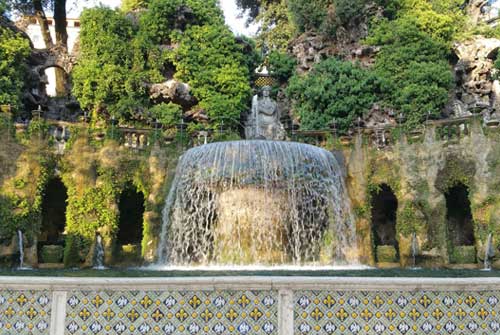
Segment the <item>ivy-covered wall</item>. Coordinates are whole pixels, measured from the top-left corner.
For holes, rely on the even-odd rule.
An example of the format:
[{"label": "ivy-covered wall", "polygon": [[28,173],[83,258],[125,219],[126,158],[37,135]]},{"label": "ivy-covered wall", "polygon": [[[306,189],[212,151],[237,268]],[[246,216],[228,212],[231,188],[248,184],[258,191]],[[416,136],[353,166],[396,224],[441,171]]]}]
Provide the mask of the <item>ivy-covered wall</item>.
[{"label": "ivy-covered wall", "polygon": [[[1,120],[0,171],[0,264],[9,266],[17,253],[17,230],[24,232],[25,256],[27,264],[37,265],[37,240],[41,233],[42,203],[47,184],[53,177],[60,177],[68,191],[65,228],[64,263],[66,267],[91,266],[96,233],[103,237],[107,265],[123,263],[117,240],[119,213],[118,206],[121,193],[127,185],[131,184],[144,195],[143,235],[140,259],[145,262],[154,262],[161,228],[161,212],[180,152],[176,144],[161,146],[152,139],[143,151],[120,145],[109,130],[92,130],[85,124],[72,124],[69,129],[71,135],[62,154],[55,151],[54,138],[49,135],[49,126],[43,121],[33,121],[27,129],[16,129],[3,115]],[[375,249],[371,215],[371,196],[383,184],[388,185],[398,200],[396,234],[400,266],[412,265],[411,249],[412,235],[416,236],[418,243],[418,265],[423,266],[440,266],[461,261],[456,259],[462,250],[455,251],[449,237],[445,193],[459,182],[468,188],[473,219],[476,259],[478,263],[483,259],[485,242],[491,232],[496,251],[500,245],[500,196],[497,191],[500,187],[500,132],[491,128],[484,128],[479,120],[469,123],[466,134],[441,140],[441,128],[429,125],[421,136],[395,136],[392,145],[382,148],[372,145],[370,137],[362,134],[355,135],[351,143],[342,145],[339,141],[330,140],[325,146],[342,150],[346,159],[347,175],[346,180],[356,221],[361,262],[375,265]],[[496,265],[500,268],[500,255],[498,255]]]},{"label": "ivy-covered wall", "polygon": [[361,260],[365,263],[374,264],[375,260],[371,221],[371,203],[370,194],[384,183],[391,188],[398,200],[396,235],[399,246],[400,262],[402,266],[410,266],[413,262],[411,250],[412,236],[415,232],[418,243],[418,263],[423,266],[438,266],[447,265],[458,260],[452,257],[453,250],[448,233],[445,193],[460,183],[467,186],[473,219],[476,256],[478,262],[483,261],[484,245],[491,232],[496,251],[500,245],[500,198],[498,191],[500,180],[500,133],[495,129],[482,127],[479,120],[458,127],[467,127],[467,131],[463,135],[441,140],[439,134],[442,129],[437,126],[428,126],[421,135],[414,138],[410,136],[397,136],[393,145],[381,149],[368,144],[368,137],[359,134],[354,138],[352,146],[342,148],[347,158],[348,174],[347,182],[355,212],[357,216]]},{"label": "ivy-covered wall", "polygon": [[2,132],[2,143],[0,147],[1,166],[0,179],[0,260],[7,266],[17,251],[17,230],[21,230],[25,236],[25,245],[31,251],[26,255],[26,263],[34,265],[38,264],[36,247],[41,225],[41,206],[47,182],[56,176],[62,179],[68,193],[65,229],[64,263],[66,267],[91,266],[96,235],[98,232],[103,238],[107,265],[118,261],[120,251],[116,244],[119,218],[118,203],[121,193],[127,183],[134,185],[136,189],[144,194],[143,238],[141,252],[142,259],[146,262],[154,261],[161,223],[161,212],[168,189],[168,183],[175,169],[178,153],[177,146],[161,146],[157,143],[153,143],[144,150],[131,149],[121,145],[109,135],[102,138],[98,132],[89,130],[86,125],[74,125],[70,127],[70,137],[63,154],[57,154],[53,144],[54,140],[48,133],[48,125],[43,121],[36,121],[25,131],[9,131],[9,123],[5,122]]}]

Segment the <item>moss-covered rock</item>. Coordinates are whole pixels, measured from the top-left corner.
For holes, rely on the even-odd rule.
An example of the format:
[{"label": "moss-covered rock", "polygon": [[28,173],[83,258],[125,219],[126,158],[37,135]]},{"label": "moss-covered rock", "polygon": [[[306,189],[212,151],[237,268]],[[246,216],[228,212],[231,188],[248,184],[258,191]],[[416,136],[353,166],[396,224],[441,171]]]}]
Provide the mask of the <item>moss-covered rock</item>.
[{"label": "moss-covered rock", "polygon": [[57,245],[44,245],[40,253],[41,257],[41,262],[44,263],[58,263],[62,262],[63,258],[64,249],[63,246]]},{"label": "moss-covered rock", "polygon": [[123,261],[129,261],[131,260],[135,261],[141,258],[141,249],[140,245],[134,244],[129,244],[121,246],[121,248],[119,258]]},{"label": "moss-covered rock", "polygon": [[391,245],[382,245],[376,247],[376,253],[377,261],[383,263],[390,263],[397,262],[397,252],[395,247]]},{"label": "moss-covered rock", "polygon": [[450,261],[451,263],[462,264],[467,264],[476,263],[476,250],[475,246],[455,246],[452,251],[450,255]]}]

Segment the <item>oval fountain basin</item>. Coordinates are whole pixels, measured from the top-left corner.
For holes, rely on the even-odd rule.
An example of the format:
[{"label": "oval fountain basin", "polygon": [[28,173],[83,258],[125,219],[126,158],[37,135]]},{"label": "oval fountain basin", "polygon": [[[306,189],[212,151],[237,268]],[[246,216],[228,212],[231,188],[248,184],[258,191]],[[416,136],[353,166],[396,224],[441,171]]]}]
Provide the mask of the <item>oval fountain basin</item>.
[{"label": "oval fountain basin", "polygon": [[252,140],[213,143],[188,150],[180,159],[172,187],[165,203],[160,245],[158,253],[159,265],[253,265],[318,264],[325,265],[357,263],[356,233],[340,165],[332,153],[315,146],[292,142]]}]

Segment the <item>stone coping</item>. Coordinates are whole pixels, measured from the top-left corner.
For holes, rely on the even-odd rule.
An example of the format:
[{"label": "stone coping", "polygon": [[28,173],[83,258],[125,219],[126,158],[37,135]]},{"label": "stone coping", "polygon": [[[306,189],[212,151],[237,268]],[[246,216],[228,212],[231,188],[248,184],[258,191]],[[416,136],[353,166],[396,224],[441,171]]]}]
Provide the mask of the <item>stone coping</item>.
[{"label": "stone coping", "polygon": [[173,290],[201,290],[205,291],[218,290],[322,290],[329,289],[339,291],[421,291],[425,290],[440,291],[488,291],[500,289],[500,278],[479,278],[475,277],[459,278],[431,278],[427,277],[413,278],[383,277],[307,277],[249,276],[207,277],[144,278],[103,277],[65,278],[60,277],[6,276],[0,278],[0,289],[23,290],[42,290],[57,291],[84,290]]}]

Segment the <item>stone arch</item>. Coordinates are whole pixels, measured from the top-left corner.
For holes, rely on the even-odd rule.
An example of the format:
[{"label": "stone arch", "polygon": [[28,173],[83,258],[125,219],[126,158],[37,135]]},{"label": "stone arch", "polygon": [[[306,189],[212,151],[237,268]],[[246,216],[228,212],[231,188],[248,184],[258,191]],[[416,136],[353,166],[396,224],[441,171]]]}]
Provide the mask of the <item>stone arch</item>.
[{"label": "stone arch", "polygon": [[500,51],[500,46],[495,46],[495,47],[488,51],[487,55],[486,57],[491,60],[494,61],[495,61],[498,55],[499,49]]},{"label": "stone arch", "polygon": [[375,249],[375,257],[377,262],[395,262],[399,258],[398,245],[398,241],[396,235],[396,225],[398,205],[398,200],[392,188],[387,184],[384,183],[379,185],[376,189],[371,192],[371,221],[373,241]]},{"label": "stone arch", "polygon": [[118,231],[116,237],[116,243],[121,254],[132,254],[136,256],[140,255],[141,248],[141,244],[143,237],[143,218],[145,211],[145,197],[142,191],[138,190],[131,182],[125,184],[120,195],[118,205],[120,215],[119,213]]},{"label": "stone arch", "polygon": [[55,97],[66,96],[70,90],[68,83],[69,83],[69,75],[65,68],[57,64],[49,64],[51,65],[40,67],[39,72],[42,84],[45,86],[45,92],[48,97]]}]

